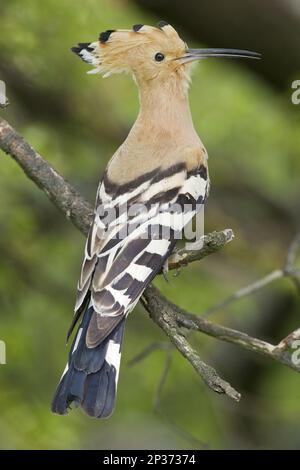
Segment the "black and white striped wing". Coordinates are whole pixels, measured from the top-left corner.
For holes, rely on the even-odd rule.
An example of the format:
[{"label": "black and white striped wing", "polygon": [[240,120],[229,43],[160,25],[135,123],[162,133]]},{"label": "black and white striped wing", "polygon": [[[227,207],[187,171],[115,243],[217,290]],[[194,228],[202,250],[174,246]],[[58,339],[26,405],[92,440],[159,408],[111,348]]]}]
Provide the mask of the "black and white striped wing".
[{"label": "black and white striped wing", "polygon": [[[90,323],[87,337],[91,347],[109,334],[119,321],[133,309],[145,288],[160,270],[173,249],[185,225],[189,223],[205,199],[208,183],[207,172],[204,166],[195,171],[188,173],[183,165],[174,165],[168,172],[159,170],[144,176],[144,180],[111,190],[109,183],[105,177],[99,189],[98,201],[101,211],[97,211],[86,245],[85,256],[78,288],[76,311],[80,312],[87,298],[94,310],[95,314]],[[113,207],[115,216],[107,222],[107,214]]]}]

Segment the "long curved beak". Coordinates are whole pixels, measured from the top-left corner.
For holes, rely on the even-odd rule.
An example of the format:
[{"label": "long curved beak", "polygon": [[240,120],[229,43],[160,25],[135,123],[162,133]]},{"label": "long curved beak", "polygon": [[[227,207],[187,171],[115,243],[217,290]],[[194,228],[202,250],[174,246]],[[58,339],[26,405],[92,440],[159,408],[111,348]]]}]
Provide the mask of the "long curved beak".
[{"label": "long curved beak", "polygon": [[239,58],[243,58],[260,59],[262,54],[246,50],[214,48],[204,49],[188,49],[185,55],[177,59],[184,63],[202,59],[210,57],[220,57]]}]

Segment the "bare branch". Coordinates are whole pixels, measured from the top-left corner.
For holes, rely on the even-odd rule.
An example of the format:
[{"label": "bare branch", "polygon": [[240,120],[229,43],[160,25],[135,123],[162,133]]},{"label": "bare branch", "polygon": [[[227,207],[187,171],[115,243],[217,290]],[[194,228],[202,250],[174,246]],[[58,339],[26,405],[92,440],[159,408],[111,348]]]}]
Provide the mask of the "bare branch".
[{"label": "bare branch", "polygon": [[204,312],[202,316],[206,317],[219,310],[226,307],[235,301],[249,295],[254,293],[261,289],[267,285],[283,277],[284,275],[283,270],[275,270],[264,277],[256,281],[249,285],[238,290],[228,297],[223,301],[211,307]]},{"label": "bare branch", "polygon": [[39,188],[43,190],[55,205],[62,211],[66,218],[72,221],[76,227],[86,235],[88,232],[92,219],[93,209],[91,205],[85,201],[82,197],[62,176],[29,145],[21,135],[16,132],[14,128],[7,123],[4,119],[0,118],[0,147],[4,152],[8,154],[19,164],[26,174]]},{"label": "bare branch", "polygon": [[154,410],[158,412],[162,411],[161,410],[161,398],[162,392],[166,382],[169,371],[171,366],[173,354],[172,355],[173,350],[169,348],[169,349],[166,354],[165,362],[163,368],[158,384],[155,395],[154,400]]},{"label": "bare branch", "polygon": [[284,268],[283,269],[285,277],[289,277],[294,284],[294,285],[300,295],[300,289],[299,270],[294,267],[298,250],[300,245],[300,229],[290,244],[288,248],[285,264]]},{"label": "bare branch", "polygon": [[288,272],[292,270],[293,270],[297,254],[300,244],[300,229],[299,231],[294,238],[290,244],[288,248],[286,259],[285,263],[284,270]]},{"label": "bare branch", "polygon": [[195,244],[193,249],[189,248],[190,249],[185,248],[177,250],[172,254],[168,260],[168,268],[171,270],[180,268],[188,265],[189,263],[200,260],[206,256],[213,253],[218,251],[222,248],[228,243],[234,239],[234,232],[230,229],[224,229],[223,231],[215,232],[204,235],[198,243],[199,247]]},{"label": "bare branch", "polygon": [[172,351],[170,348],[166,355],[165,361],[161,375],[159,380],[154,399],[154,408],[155,412],[159,414],[163,418],[165,422],[172,430],[174,432],[183,438],[193,446],[197,448],[209,449],[208,444],[201,441],[196,437],[186,430],[176,424],[173,419],[168,416],[163,409],[161,401],[162,392],[165,386],[171,365],[172,359]]},{"label": "bare branch", "polygon": [[166,350],[166,351],[170,350],[171,344],[166,342],[158,342],[158,341],[150,344],[139,353],[131,359],[127,364],[131,366],[134,365],[141,361],[147,357],[153,352],[159,350]]},{"label": "bare branch", "polygon": [[277,269],[260,279],[238,290],[219,303],[214,305],[205,311],[202,316],[207,317],[218,310],[226,307],[235,301],[252,294],[260,290],[266,286],[284,277],[289,278],[294,284],[299,294],[300,292],[300,282],[298,277],[300,274],[299,269],[294,267],[296,257],[300,244],[300,230],[290,244],[288,248],[285,263],[283,269]]},{"label": "bare branch", "polygon": [[175,330],[177,326],[193,330],[198,331],[226,342],[234,344],[242,348],[259,354],[281,363],[300,373],[300,363],[293,362],[294,342],[300,339],[300,329],[295,330],[277,345],[274,345],[259,339],[252,337],[247,334],[212,322],[200,316],[195,315],[184,310],[172,303],[167,299],[155,288],[152,285],[147,291],[145,295],[147,297],[148,303],[151,302],[151,310],[159,317],[165,316],[166,323],[171,317]]}]

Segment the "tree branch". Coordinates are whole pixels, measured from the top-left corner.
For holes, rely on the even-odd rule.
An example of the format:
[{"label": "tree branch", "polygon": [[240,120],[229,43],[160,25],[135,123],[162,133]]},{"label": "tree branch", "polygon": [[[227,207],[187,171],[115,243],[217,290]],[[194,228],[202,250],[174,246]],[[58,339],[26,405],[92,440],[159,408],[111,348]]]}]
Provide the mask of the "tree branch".
[{"label": "tree branch", "polygon": [[294,265],[300,244],[300,229],[288,247],[286,257],[283,268],[272,271],[267,275],[260,279],[255,281],[247,286],[239,289],[219,303],[206,310],[202,315],[203,317],[207,317],[218,310],[228,306],[235,301],[254,293],[260,290],[266,286],[284,277],[289,278],[293,283],[300,294],[300,283],[299,278],[300,272],[299,268],[295,267]]},{"label": "tree branch", "polygon": [[281,363],[300,373],[300,361],[293,362],[294,342],[300,339],[300,328],[294,331],[281,341],[278,345],[274,345],[236,330],[212,322],[200,316],[188,312],[172,303],[161,294],[155,286],[150,286],[144,294],[148,305],[150,305],[151,312],[150,316],[160,324],[164,322],[172,325],[175,329],[179,327],[197,331],[229,343],[234,344],[242,348],[259,354]]},{"label": "tree branch", "polygon": [[87,235],[92,219],[93,209],[91,205],[83,199],[81,195],[45,160],[36,152],[14,128],[7,123],[4,119],[0,118],[0,148],[14,159],[24,171],[27,176],[41,189],[42,189],[58,209],[62,211],[66,218],[72,221],[77,228]]},{"label": "tree branch", "polygon": [[187,265],[192,262],[197,261],[203,258],[208,255],[218,251],[222,248],[228,243],[234,239],[234,232],[230,229],[225,229],[219,232],[215,231],[211,233],[204,235],[192,249],[183,248],[176,251],[169,257],[168,262],[168,267],[170,270],[174,269],[178,269]]}]

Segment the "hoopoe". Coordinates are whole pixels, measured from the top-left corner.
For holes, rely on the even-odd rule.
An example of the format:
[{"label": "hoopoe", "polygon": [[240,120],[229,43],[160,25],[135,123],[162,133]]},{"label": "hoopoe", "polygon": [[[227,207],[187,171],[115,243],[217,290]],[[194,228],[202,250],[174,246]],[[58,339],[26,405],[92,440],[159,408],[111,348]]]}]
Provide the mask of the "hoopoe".
[{"label": "hoopoe", "polygon": [[[258,58],[259,54],[250,51],[230,49],[189,49],[173,27],[165,22],[160,22],[157,27],[135,24],[131,30],[108,30],[100,34],[99,41],[81,44],[71,49],[82,59],[95,67],[90,73],[99,73],[105,76],[122,72],[130,72],[138,86],[140,101],[140,112],[126,139],[111,158],[97,192],[94,220],[87,239],[83,264],[79,281],[74,317],[68,336],[80,319],[80,324],[72,345],[67,365],[57,388],[52,405],[52,411],[64,415],[72,405],[81,406],[88,415],[98,417],[108,417],[114,409],[120,362],[121,346],[126,318],[137,303],[146,287],[161,270],[174,248],[179,235],[204,203],[208,193],[209,181],[207,165],[207,153],[194,128],[188,100],[188,88],[192,63],[206,57],[243,57]],[[147,208],[145,212],[135,208],[141,205]],[[114,212],[114,217],[106,218],[109,212]]]}]

